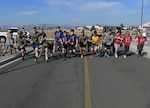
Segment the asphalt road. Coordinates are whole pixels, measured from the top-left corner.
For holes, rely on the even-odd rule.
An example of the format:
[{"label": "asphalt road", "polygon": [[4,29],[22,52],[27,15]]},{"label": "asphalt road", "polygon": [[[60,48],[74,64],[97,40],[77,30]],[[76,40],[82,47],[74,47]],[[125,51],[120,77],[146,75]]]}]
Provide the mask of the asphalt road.
[{"label": "asphalt road", "polygon": [[[35,63],[31,55],[24,61],[19,61],[15,63],[0,70],[0,108],[150,108],[150,65],[150,60],[145,58],[138,58],[133,52],[127,59],[123,59],[123,55],[116,59],[113,57],[108,58],[104,58],[95,57],[90,60],[89,56],[83,59],[77,57],[66,59],[68,60],[56,59],[50,60],[49,63],[45,63],[43,57],[40,58],[39,63]],[[90,100],[85,101],[87,97]]]}]

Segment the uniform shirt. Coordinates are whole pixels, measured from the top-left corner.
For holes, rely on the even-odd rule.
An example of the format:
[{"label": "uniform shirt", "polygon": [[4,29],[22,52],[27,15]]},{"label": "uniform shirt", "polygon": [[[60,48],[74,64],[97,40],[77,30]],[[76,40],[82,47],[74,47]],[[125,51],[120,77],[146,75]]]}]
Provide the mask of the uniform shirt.
[{"label": "uniform shirt", "polygon": [[59,40],[63,34],[64,33],[60,30],[61,31],[56,31],[55,34],[56,43],[60,42],[59,41]]},{"label": "uniform shirt", "polygon": [[121,44],[122,38],[122,36],[117,34],[115,34],[114,37],[114,43],[119,44]]},{"label": "uniform shirt", "polygon": [[66,36],[62,35],[61,38],[64,45],[67,45],[68,44],[69,36],[67,34]]},{"label": "uniform shirt", "polygon": [[26,45],[26,41],[25,37],[21,36],[20,38],[18,37],[16,38],[17,42],[17,44],[20,48],[20,46],[25,46]]},{"label": "uniform shirt", "polygon": [[72,43],[76,44],[77,35],[75,34],[71,35],[69,37],[70,42],[74,42]]},{"label": "uniform shirt", "polygon": [[144,41],[144,43],[147,43],[147,37],[143,37]]},{"label": "uniform shirt", "polygon": [[132,36],[130,35],[125,35],[123,38],[124,45],[130,45],[132,40]]},{"label": "uniform shirt", "polygon": [[13,45],[12,33],[8,33],[7,35],[6,44],[7,45]]},{"label": "uniform shirt", "polygon": [[79,36],[80,42],[84,43],[88,38],[88,36]]},{"label": "uniform shirt", "polygon": [[140,44],[144,44],[145,42],[145,40],[142,35],[138,35],[140,36],[136,36],[137,43]]},{"label": "uniform shirt", "polygon": [[91,37],[92,41],[92,44],[97,45],[98,45],[100,41],[100,37],[96,35]]},{"label": "uniform shirt", "polygon": [[[41,32],[43,33],[40,33],[40,36],[44,39],[46,37],[46,33],[45,32]],[[42,41],[42,43],[46,41],[46,39]]]},{"label": "uniform shirt", "polygon": [[38,32],[34,33],[30,33],[29,35],[29,39],[30,38],[32,42],[33,40],[33,43],[39,43],[39,39],[40,33]]}]

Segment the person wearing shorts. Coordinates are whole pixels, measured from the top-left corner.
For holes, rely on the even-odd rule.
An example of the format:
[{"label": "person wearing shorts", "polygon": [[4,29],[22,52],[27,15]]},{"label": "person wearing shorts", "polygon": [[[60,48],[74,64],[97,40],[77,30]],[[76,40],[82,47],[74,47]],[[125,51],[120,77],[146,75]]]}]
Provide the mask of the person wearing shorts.
[{"label": "person wearing shorts", "polygon": [[64,60],[67,56],[67,51],[68,47],[69,37],[66,31],[64,31],[62,36],[61,37],[62,50],[63,58]]},{"label": "person wearing shorts", "polygon": [[85,54],[86,45],[88,38],[85,34],[84,30],[82,30],[81,35],[80,37],[79,35],[79,39],[80,49],[81,58],[83,58]]},{"label": "person wearing shorts", "polygon": [[[46,35],[45,31],[42,29],[40,29],[39,33],[40,31],[40,43],[39,41],[40,46],[39,47],[40,51],[39,58],[41,56],[43,52],[43,48],[45,48],[44,44],[45,44],[47,36]],[[45,55],[47,61],[47,56],[46,55],[48,54]],[[46,48],[45,51],[47,50]]]},{"label": "person wearing shorts", "polygon": [[109,57],[109,56],[111,52],[111,46],[113,42],[113,40],[112,31],[110,29],[107,34],[106,32],[104,35],[104,55],[105,57]]},{"label": "person wearing shorts", "polygon": [[35,62],[38,62],[38,55],[39,41],[40,34],[37,30],[36,27],[33,27],[33,31],[29,34],[30,43],[31,43],[34,50],[35,56]]},{"label": "person wearing shorts", "polygon": [[100,41],[100,39],[98,35],[97,36],[97,31],[94,31],[94,34],[91,38],[91,44],[92,42],[91,47],[91,54],[90,58],[93,58],[93,53],[96,53],[98,49],[98,45]]},{"label": "person wearing shorts", "polygon": [[59,57],[61,54],[62,46],[61,42],[61,38],[63,34],[62,29],[61,31],[61,27],[58,27],[56,32],[55,30],[54,39],[54,45],[57,46],[58,53]]},{"label": "person wearing shorts", "polygon": [[25,53],[23,52],[25,52],[26,40],[24,36],[23,37],[21,33],[18,33],[16,40],[17,42],[18,50],[22,57],[22,60],[24,60]]},{"label": "person wearing shorts", "polygon": [[69,46],[68,46],[70,57],[75,54],[77,46],[78,46],[78,40],[77,36],[74,32],[74,29],[72,29],[70,30],[69,41]]}]

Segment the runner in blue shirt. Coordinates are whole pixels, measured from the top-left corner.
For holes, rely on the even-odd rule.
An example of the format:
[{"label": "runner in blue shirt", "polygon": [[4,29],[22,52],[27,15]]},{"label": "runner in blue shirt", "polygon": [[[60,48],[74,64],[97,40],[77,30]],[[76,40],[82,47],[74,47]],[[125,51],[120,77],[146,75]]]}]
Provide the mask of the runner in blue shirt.
[{"label": "runner in blue shirt", "polygon": [[62,49],[63,59],[65,59],[67,52],[69,40],[69,37],[66,31],[64,31],[62,37],[61,35],[61,39]]},{"label": "runner in blue shirt", "polygon": [[63,34],[63,33],[60,27],[58,27],[57,30],[54,35],[55,36],[54,39],[54,45],[58,46],[57,47],[58,53],[60,57],[60,53],[62,49],[61,40],[60,42],[61,37]]},{"label": "runner in blue shirt", "polygon": [[73,29],[70,30],[69,40],[69,44],[68,49],[69,47],[70,58],[72,55],[73,54],[77,51],[76,50],[78,43],[78,39],[76,34],[75,34]]}]

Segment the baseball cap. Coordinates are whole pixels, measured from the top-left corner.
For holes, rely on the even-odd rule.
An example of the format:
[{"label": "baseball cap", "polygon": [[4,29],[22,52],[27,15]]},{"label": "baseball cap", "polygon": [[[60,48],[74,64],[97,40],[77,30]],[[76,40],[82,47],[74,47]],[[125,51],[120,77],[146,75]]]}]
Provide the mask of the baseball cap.
[{"label": "baseball cap", "polygon": [[146,33],[143,33],[142,36],[145,37],[146,37]]}]

